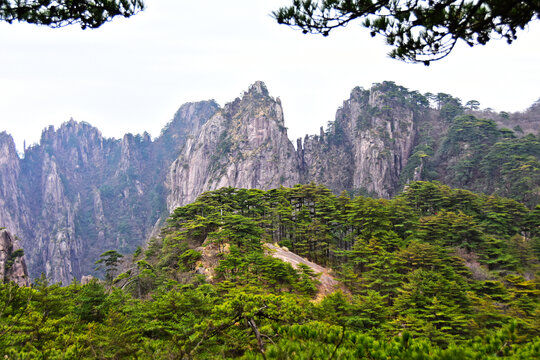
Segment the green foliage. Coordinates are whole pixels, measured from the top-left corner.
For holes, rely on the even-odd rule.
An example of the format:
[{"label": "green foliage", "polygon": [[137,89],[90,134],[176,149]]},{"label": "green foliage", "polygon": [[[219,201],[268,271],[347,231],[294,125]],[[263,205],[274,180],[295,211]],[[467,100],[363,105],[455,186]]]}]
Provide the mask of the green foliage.
[{"label": "green foliage", "polygon": [[[537,239],[540,235],[539,207],[532,210],[513,200],[476,194],[436,183],[413,182],[394,200],[336,196],[316,183],[266,191],[224,188],[201,195],[196,202],[174,210],[160,236],[122,262],[122,273],[112,280],[122,255],[115,251],[105,252],[97,263],[111,272],[105,285],[95,280],[84,286],[76,282],[68,286],[49,285],[43,276],[30,288],[20,288],[12,284],[0,284],[0,358],[138,358],[142,359],[283,358],[358,359],[424,359],[489,358],[527,359],[540,357],[540,319]],[[285,244],[298,254],[325,266],[340,283],[334,291],[326,290],[317,271],[306,265],[294,266],[273,256],[266,242]]]},{"label": "green foliage", "polygon": [[476,100],[470,100],[464,105],[470,110],[479,110],[480,106],[480,102]]},{"label": "green foliage", "polygon": [[17,249],[10,254],[6,260],[4,266],[4,271],[6,272],[10,270],[14,263],[15,263],[16,259],[20,258],[24,256],[24,250],[22,249]]},{"label": "green foliage", "polygon": [[105,269],[105,277],[108,282],[112,282],[113,278],[118,266],[119,260],[124,256],[115,250],[108,250],[100,255],[100,259],[95,262],[96,266],[96,270]]},{"label": "green foliage", "polygon": [[392,81],[383,81],[382,83],[378,83],[374,85],[371,91],[378,91],[382,93],[384,98],[385,102],[390,105],[401,106],[405,105],[411,109],[423,108],[427,108],[429,106],[429,102],[427,98],[423,95],[415,91],[411,91],[404,87],[396,84]]},{"label": "green foliage", "polygon": [[192,249],[188,249],[183,253],[179,257],[182,264],[183,270],[194,270],[196,262],[202,257],[201,253],[197,251]]},{"label": "green foliage", "polygon": [[282,8],[272,13],[278,23],[300,28],[305,33],[319,33],[327,37],[333,29],[345,26],[350,22],[357,20],[370,31],[372,36],[381,35],[386,39],[387,44],[395,48],[388,54],[394,58],[407,61],[422,62],[427,65],[432,61],[442,59],[451,52],[459,39],[471,46],[484,45],[493,38],[503,37],[509,44],[517,38],[518,29],[522,29],[540,14],[536,3],[522,2],[514,3],[509,7],[505,1],[489,0],[480,2],[470,1],[439,0],[429,1],[359,1],[337,0],[322,1],[308,0],[293,0],[291,6]]},{"label": "green foliage", "polygon": [[107,297],[104,286],[100,283],[94,280],[88,284],[83,286],[75,299],[76,306],[74,310],[75,314],[83,321],[90,322],[100,322],[104,320],[108,310],[106,301]]},{"label": "green foliage", "polygon": [[0,2],[0,20],[11,23],[15,21],[47,26],[54,27],[61,27],[75,23],[80,24],[82,29],[89,28],[97,28],[106,22],[111,20],[116,16],[129,17],[144,9],[144,4],[142,0],[89,0],[75,1],[62,0],[58,1],[46,0],[36,1],[26,0],[20,1],[4,0]]},{"label": "green foliage", "polygon": [[[403,185],[414,178],[415,171],[420,170],[423,179],[437,179],[451,186],[466,188],[473,191],[510,197],[532,207],[540,202],[539,188],[540,180],[540,139],[532,133],[518,138],[512,130],[499,128],[494,121],[487,119],[479,119],[471,115],[462,115],[454,117],[458,113],[443,112],[442,116],[451,124],[444,137],[440,137],[440,145],[431,138],[433,130],[424,130],[421,142],[414,149],[406,167],[400,176],[400,183]],[[450,104],[458,105],[457,100],[446,94],[438,94],[438,103],[442,104],[441,111]],[[424,123],[424,127],[432,126]]]}]

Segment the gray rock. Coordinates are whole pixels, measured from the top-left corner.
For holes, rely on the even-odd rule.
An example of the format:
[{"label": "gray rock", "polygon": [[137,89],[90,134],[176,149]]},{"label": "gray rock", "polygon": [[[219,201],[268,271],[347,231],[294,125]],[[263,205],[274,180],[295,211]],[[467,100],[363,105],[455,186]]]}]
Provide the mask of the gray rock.
[{"label": "gray rock", "polygon": [[195,136],[187,141],[184,150],[171,166],[167,184],[169,191],[167,202],[169,212],[178,206],[192,202],[203,192],[227,186],[247,188],[269,189],[281,186],[292,186],[300,181],[298,159],[294,148],[287,135],[287,131],[284,125],[283,112],[280,101],[269,96],[266,86],[261,82],[255,82],[243,96],[228,104],[209,119]]},{"label": "gray rock", "polygon": [[25,260],[25,256],[21,254],[22,249],[19,243],[15,237],[5,229],[1,229],[0,232],[0,283],[14,282],[20,286],[29,286],[30,284]]}]

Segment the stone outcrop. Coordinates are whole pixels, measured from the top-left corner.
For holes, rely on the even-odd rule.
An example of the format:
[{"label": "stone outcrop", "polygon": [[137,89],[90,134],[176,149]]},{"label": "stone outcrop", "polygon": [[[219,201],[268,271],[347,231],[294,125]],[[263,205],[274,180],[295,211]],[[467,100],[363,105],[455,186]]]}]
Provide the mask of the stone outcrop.
[{"label": "stone outcrop", "polygon": [[324,184],[336,193],[346,190],[354,194],[369,194],[381,197],[390,197],[399,189],[401,171],[406,165],[417,136],[416,124],[422,113],[413,111],[412,101],[403,94],[398,98],[388,96],[386,87],[396,87],[392,84],[380,84],[369,90],[358,88],[353,89],[351,96],[337,112],[335,120],[325,132],[322,128],[319,135],[306,136],[304,140],[298,139],[296,151],[287,136],[280,100],[271,97],[263,82],[255,82],[243,96],[228,104],[201,127],[200,132],[188,140],[181,154],[171,166],[167,184],[169,191],[167,200],[168,210],[194,201],[200,193],[225,186],[267,189],[280,186],[291,186],[297,183],[315,182]]},{"label": "stone outcrop", "polygon": [[20,163],[12,137],[4,132],[0,132],[0,227],[5,227],[12,232],[21,236],[27,235],[25,229],[29,228],[30,224],[28,202],[24,195],[20,185],[22,181],[21,176],[21,168]]},{"label": "stone outcrop", "polygon": [[324,184],[337,192],[344,190],[354,193],[360,193],[390,198],[398,188],[401,170],[405,167],[415,141],[416,134],[415,123],[415,113],[408,107],[406,102],[397,101],[377,86],[370,91],[359,88],[353,89],[350,97],[337,112],[336,119],[325,132],[321,131],[320,136],[306,136],[302,145],[299,141],[298,148],[302,165],[302,182],[313,181]]},{"label": "stone outcrop", "polygon": [[292,186],[299,182],[298,164],[295,150],[287,135],[287,131],[284,124],[283,113],[280,100],[270,97],[266,86],[261,82],[255,82],[243,96],[228,104],[205,123],[198,134],[188,140],[182,153],[173,163],[170,169],[168,184],[170,191],[167,201],[169,212],[178,206],[192,202],[203,192],[227,186],[249,188],[268,189],[281,186]]},{"label": "stone outcrop", "polygon": [[317,291],[317,300],[320,301],[326,296],[339,290],[348,293],[348,290],[337,280],[333,277],[331,269],[323,267],[300,256],[290,251],[285,247],[281,247],[277,244],[266,243],[268,244],[264,244],[265,252],[269,255],[290,264],[293,268],[298,269],[299,265],[302,264],[308,266],[316,275],[318,280]]},{"label": "stone outcrop", "polygon": [[24,253],[17,239],[9,232],[5,228],[0,231],[0,283],[7,283],[12,281],[20,286],[29,286],[30,284],[25,259]]}]

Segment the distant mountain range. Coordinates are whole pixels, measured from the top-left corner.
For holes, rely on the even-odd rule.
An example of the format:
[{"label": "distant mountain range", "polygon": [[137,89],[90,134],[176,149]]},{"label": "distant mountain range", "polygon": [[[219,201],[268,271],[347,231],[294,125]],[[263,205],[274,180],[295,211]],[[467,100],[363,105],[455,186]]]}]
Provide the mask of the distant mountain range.
[{"label": "distant mountain range", "polygon": [[99,130],[86,123],[70,120],[56,129],[51,126],[44,130],[39,144],[26,149],[22,159],[18,157],[12,137],[0,132],[0,225],[18,236],[24,248],[31,278],[43,273],[52,281],[65,283],[93,272],[94,263],[102,252],[112,248],[127,254],[142,245],[175,207],[192,202],[203,192],[226,186],[265,189],[311,182],[323,184],[336,193],[346,191],[351,195],[394,196],[411,180],[437,180],[452,186],[511,197],[534,207],[540,201],[540,101],[521,113],[495,113],[489,110],[479,111],[474,104],[463,105],[460,100],[447,94],[421,94],[389,82],[380,83],[367,90],[357,87],[337,111],[335,121],[317,135],[307,135],[294,146],[288,137],[280,101],[270,96],[264,83],[256,82],[240,97],[222,107],[212,101],[183,104],[158,138],[152,140],[148,134],[138,135],[127,134],[120,140],[103,138]]}]

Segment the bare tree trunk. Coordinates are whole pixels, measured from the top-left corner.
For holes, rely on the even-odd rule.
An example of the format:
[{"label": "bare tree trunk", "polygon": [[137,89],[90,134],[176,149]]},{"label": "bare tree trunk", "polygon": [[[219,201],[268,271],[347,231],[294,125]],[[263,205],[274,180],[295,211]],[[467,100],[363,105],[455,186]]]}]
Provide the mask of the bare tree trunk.
[{"label": "bare tree trunk", "polygon": [[259,348],[260,351],[264,359],[266,360],[266,356],[264,350],[264,343],[263,341],[260,333],[253,318],[251,318],[247,320],[247,322],[255,334],[256,336]]}]

